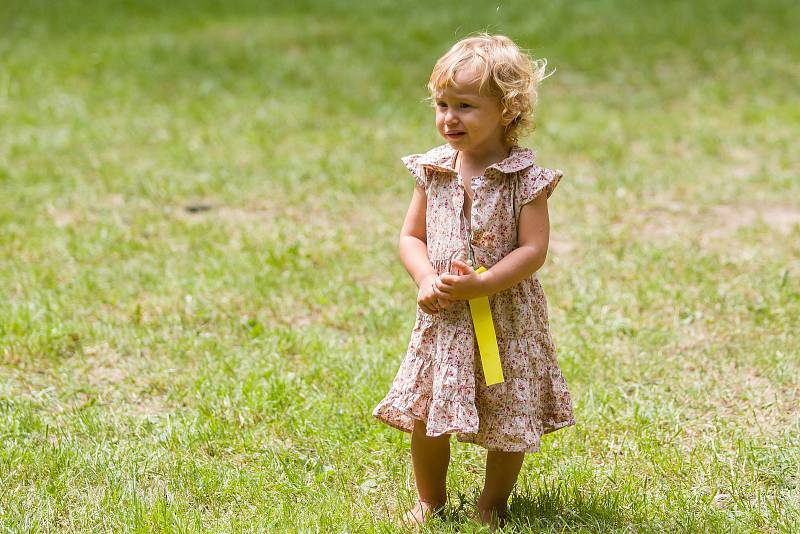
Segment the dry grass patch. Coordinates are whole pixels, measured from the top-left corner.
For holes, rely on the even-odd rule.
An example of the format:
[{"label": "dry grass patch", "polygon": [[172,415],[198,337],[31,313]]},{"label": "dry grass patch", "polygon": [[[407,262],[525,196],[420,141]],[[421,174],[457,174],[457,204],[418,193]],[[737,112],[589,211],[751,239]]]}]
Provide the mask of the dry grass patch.
[{"label": "dry grass patch", "polygon": [[686,240],[697,241],[701,246],[716,250],[728,249],[735,241],[737,249],[742,245],[734,236],[740,229],[762,223],[770,229],[774,237],[781,237],[791,235],[800,224],[800,208],[789,205],[763,205],[759,206],[731,205],[723,205],[707,208],[701,205],[681,203],[665,199],[643,209],[630,209],[624,220],[610,225],[610,232],[615,235],[620,235],[630,231],[632,239],[642,242],[656,242]]},{"label": "dry grass patch", "polygon": [[84,369],[86,373],[87,382],[94,387],[104,387],[113,386],[122,382],[128,377],[129,373],[124,367],[126,365],[118,353],[105,342],[100,345],[84,348],[86,358]]},{"label": "dry grass patch", "polygon": [[685,427],[687,436],[698,436],[703,433],[712,432],[720,425],[732,425],[744,433],[756,437],[778,438],[783,435],[786,429],[797,425],[800,420],[800,389],[797,385],[779,384],[753,366],[732,361],[712,362],[708,361],[701,365],[694,365],[700,362],[687,362],[681,373],[681,381],[702,394],[694,395],[686,413],[691,415]]},{"label": "dry grass patch", "polygon": [[566,256],[573,252],[576,249],[577,245],[575,242],[569,239],[560,237],[558,238],[550,238],[549,245],[549,251],[558,256]]},{"label": "dry grass patch", "polygon": [[788,235],[800,224],[800,208],[792,206],[779,206],[762,206],[757,208],[736,206],[716,206],[711,209],[713,221],[720,228],[706,233],[706,237],[723,237],[732,233],[742,227],[750,226],[759,222],[763,222],[771,229],[781,234]]},{"label": "dry grass patch", "polygon": [[160,395],[158,396],[141,396],[130,399],[124,406],[125,409],[120,411],[126,414],[135,417],[147,418],[156,417],[160,417],[174,412],[166,396]]}]

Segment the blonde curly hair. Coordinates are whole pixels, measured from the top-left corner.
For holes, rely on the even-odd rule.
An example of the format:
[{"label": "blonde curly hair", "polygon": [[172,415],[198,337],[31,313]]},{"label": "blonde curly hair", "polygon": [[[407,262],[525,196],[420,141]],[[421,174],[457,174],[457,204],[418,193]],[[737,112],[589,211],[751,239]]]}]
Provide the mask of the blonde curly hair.
[{"label": "blonde curly hair", "polygon": [[535,128],[533,114],[537,99],[537,85],[550,74],[545,75],[547,59],[534,60],[506,36],[482,33],[461,40],[437,60],[427,86],[431,95],[428,99],[433,103],[440,92],[453,85],[456,73],[460,71],[474,71],[479,82],[480,93],[499,97],[502,112],[501,120],[505,127],[505,143],[510,146],[516,145],[520,137]]}]

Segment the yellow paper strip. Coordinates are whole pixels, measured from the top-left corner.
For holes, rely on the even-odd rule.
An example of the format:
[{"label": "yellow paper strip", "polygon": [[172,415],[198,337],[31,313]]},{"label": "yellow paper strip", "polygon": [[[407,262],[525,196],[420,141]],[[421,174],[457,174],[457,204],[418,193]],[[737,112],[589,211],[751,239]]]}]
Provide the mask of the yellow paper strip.
[{"label": "yellow paper strip", "polygon": [[[502,383],[504,379],[499,355],[499,351],[488,296],[469,300],[469,305],[478,343],[482,366],[487,385]],[[486,271],[485,267],[481,266],[475,271],[481,273]]]}]

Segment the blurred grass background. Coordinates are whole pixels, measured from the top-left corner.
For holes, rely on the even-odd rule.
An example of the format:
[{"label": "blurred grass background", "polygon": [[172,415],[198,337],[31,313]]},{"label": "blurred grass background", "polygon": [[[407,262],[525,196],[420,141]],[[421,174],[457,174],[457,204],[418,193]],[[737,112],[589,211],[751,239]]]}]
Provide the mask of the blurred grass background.
[{"label": "blurred grass background", "polygon": [[[415,499],[408,436],[371,419],[371,410],[385,393],[404,353],[414,318],[415,289],[397,256],[396,239],[414,183],[397,158],[439,144],[424,86],[434,62],[454,41],[478,30],[507,34],[558,70],[541,87],[536,132],[523,143],[536,149],[541,165],[564,169],[566,177],[551,200],[552,246],[540,278],[548,294],[554,340],[575,401],[577,426],[546,437],[542,454],[528,455],[511,506],[517,531],[793,532],[800,522],[800,385],[800,182],[799,177],[800,9],[795,1],[507,2],[500,3],[175,1],[9,2],[0,3],[0,484],[0,520],[6,531],[400,531],[395,518]],[[484,450],[453,441],[448,517],[430,526],[436,532],[479,531],[467,516],[482,482]]]}]

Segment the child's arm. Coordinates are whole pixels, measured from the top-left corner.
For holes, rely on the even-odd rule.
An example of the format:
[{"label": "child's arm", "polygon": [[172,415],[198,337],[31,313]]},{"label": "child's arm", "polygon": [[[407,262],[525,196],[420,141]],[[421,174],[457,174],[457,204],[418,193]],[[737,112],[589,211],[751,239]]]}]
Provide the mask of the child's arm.
[{"label": "child's arm", "polygon": [[531,276],[542,267],[546,259],[549,242],[549,216],[547,202],[547,195],[543,194],[521,207],[518,228],[518,247],[481,275],[484,290],[486,295],[495,294],[511,287]]},{"label": "child's arm", "polygon": [[427,197],[421,186],[415,185],[413,196],[399,237],[399,252],[401,260],[419,289],[417,299],[418,304],[423,311],[429,314],[435,314],[443,308],[448,307],[445,296],[437,297],[434,292],[434,282],[438,276],[429,259],[427,251],[426,218]]},{"label": "child's arm", "polygon": [[460,275],[442,275],[437,283],[437,289],[443,294],[455,300],[466,300],[494,294],[509,288],[529,277],[543,265],[547,254],[549,238],[549,216],[547,206],[547,195],[541,195],[521,207],[518,229],[518,247],[481,275],[475,273],[474,267],[457,261],[453,262],[460,271]]},{"label": "child's arm", "polygon": [[426,217],[426,194],[419,186],[415,186],[413,195],[399,236],[399,252],[401,260],[418,287],[425,278],[431,275],[436,276],[436,272],[429,260],[427,252]]}]

